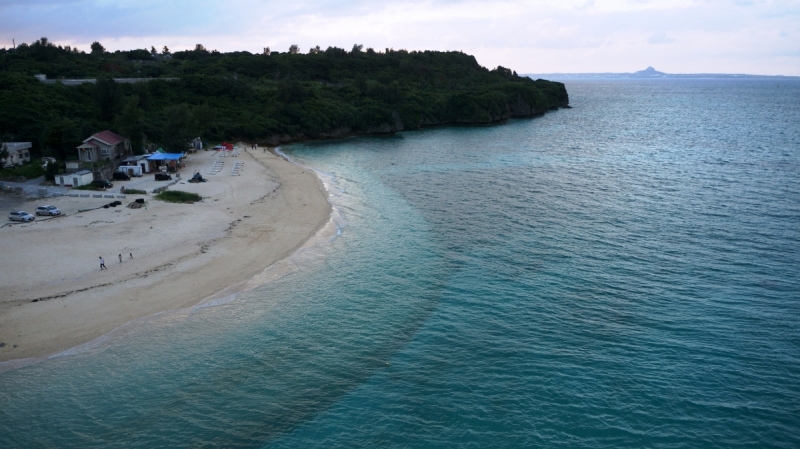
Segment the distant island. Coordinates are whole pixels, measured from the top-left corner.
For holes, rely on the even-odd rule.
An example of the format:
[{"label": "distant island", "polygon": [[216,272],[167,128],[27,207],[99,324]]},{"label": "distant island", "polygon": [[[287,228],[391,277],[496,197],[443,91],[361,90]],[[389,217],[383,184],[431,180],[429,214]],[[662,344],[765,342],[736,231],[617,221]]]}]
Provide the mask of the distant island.
[{"label": "distant island", "polygon": [[784,79],[795,79],[800,80],[800,77],[776,75],[777,76],[763,75],[733,74],[715,74],[709,73],[687,74],[672,74],[659,71],[651,67],[647,67],[646,69],[630,73],[554,73],[528,74],[524,75],[534,79],[540,78],[557,79],[625,79],[629,78],[636,79],[659,78],[705,79],[712,78],[761,78]]},{"label": "distant island", "polygon": [[55,45],[44,38],[35,42],[0,51],[0,142],[31,141],[33,156],[51,156],[61,160],[72,157],[84,138],[106,128],[130,139],[135,154],[145,147],[162,147],[171,152],[180,152],[198,135],[205,141],[241,140],[272,145],[299,140],[334,138],[359,134],[380,134],[435,125],[494,123],[514,117],[532,117],[569,104],[568,95],[563,83],[530,79],[502,66],[491,70],[480,66],[473,56],[459,52],[411,51],[389,49],[378,51],[355,44],[351,50],[314,47],[304,54],[295,46],[282,53],[265,48],[262,53],[237,52],[221,53],[198,44],[194,50],[171,52],[168,48],[107,52],[100,42],[95,42],[90,53]]}]

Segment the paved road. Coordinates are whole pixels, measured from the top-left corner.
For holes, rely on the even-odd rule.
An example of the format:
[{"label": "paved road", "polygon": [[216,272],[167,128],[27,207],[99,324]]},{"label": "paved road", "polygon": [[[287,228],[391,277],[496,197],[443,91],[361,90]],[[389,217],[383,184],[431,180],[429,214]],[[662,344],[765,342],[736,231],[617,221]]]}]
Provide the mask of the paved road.
[{"label": "paved road", "polygon": [[40,177],[23,182],[16,182],[0,181],[0,188],[6,189],[6,185],[16,192],[22,189],[22,193],[27,197],[40,197],[39,188],[47,188],[47,196],[58,196],[69,191],[69,188],[48,185],[41,185],[45,181],[44,177]]},{"label": "paved road", "polygon": [[152,193],[154,189],[174,184],[181,180],[175,173],[171,174],[173,180],[165,181],[155,181],[154,173],[148,173],[140,177],[133,177],[128,181],[112,181],[115,187],[109,190],[114,193],[120,193],[120,188],[124,186],[127,189],[131,189],[144,190],[150,193]]}]

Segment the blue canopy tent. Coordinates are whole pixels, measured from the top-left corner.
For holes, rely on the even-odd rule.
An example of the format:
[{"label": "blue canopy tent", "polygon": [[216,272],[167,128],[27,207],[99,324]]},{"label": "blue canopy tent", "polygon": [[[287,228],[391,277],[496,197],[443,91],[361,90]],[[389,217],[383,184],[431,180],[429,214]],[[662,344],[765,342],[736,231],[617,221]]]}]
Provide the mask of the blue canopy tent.
[{"label": "blue canopy tent", "polygon": [[176,172],[182,165],[180,162],[185,155],[182,153],[155,153],[147,157],[147,161],[153,161],[160,167],[162,171]]},{"label": "blue canopy tent", "polygon": [[154,153],[147,158],[147,160],[154,161],[177,161],[183,158],[185,156],[181,153]]}]

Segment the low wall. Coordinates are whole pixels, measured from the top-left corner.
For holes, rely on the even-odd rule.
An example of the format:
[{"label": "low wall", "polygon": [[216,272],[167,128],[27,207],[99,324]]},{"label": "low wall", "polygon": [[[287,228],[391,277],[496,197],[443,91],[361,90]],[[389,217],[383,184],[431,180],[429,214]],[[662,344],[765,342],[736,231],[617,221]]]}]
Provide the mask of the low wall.
[{"label": "low wall", "polygon": [[[69,86],[74,86],[89,83],[94,84],[98,81],[94,79],[41,79],[39,80],[47,84],[61,84]],[[147,82],[156,80],[171,81],[179,80],[179,78],[114,78],[114,81],[118,83],[132,83]]]}]

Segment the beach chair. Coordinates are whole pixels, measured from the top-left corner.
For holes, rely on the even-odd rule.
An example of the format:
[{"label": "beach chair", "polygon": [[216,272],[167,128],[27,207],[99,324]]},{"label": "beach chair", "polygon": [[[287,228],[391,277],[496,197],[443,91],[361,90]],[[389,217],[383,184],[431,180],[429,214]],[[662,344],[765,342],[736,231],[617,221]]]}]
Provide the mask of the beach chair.
[{"label": "beach chair", "polygon": [[235,162],[232,168],[231,175],[234,176],[242,174],[240,173],[243,168],[244,164],[243,162]]},{"label": "beach chair", "polygon": [[224,162],[217,159],[209,171],[209,174],[217,174],[221,171],[224,164]]}]

